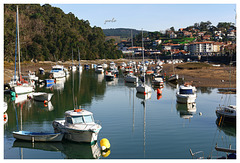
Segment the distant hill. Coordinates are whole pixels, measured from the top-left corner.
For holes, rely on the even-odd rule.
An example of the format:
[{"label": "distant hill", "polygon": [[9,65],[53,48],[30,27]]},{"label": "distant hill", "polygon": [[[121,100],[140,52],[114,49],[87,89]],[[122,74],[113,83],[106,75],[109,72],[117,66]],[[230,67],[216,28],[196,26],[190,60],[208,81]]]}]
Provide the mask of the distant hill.
[{"label": "distant hill", "polygon": [[[85,59],[118,58],[122,57],[122,52],[117,49],[113,40],[105,41],[105,36],[102,29],[99,27],[91,27],[89,21],[77,18],[74,14],[70,13],[66,14],[59,8],[46,4],[42,5],[38,4],[19,4],[19,29],[21,48],[21,57],[22,61],[26,61],[34,59],[41,60],[49,60],[53,61],[62,60],[72,60],[72,49],[73,51],[73,57],[76,61],[78,58],[78,47],[81,55],[81,59]],[[16,4],[4,4],[4,61],[14,61],[15,55],[16,20]]]},{"label": "distant hill", "polygon": [[[120,38],[130,38],[131,36],[131,32],[132,30],[133,37],[134,37],[143,31],[134,29],[126,28],[112,28],[110,29],[103,29],[104,34],[107,36],[120,36]],[[145,30],[144,32],[146,32]]]}]

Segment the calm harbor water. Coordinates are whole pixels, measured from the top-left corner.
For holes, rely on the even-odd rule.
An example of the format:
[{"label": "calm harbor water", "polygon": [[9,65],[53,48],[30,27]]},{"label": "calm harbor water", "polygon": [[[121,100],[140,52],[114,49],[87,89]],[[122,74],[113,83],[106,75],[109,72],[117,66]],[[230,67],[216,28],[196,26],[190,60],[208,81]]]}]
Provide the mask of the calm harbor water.
[{"label": "calm harbor water", "polygon": [[[151,96],[145,96],[136,94],[136,89],[133,84],[125,83],[121,75],[112,82],[105,81],[104,76],[96,73],[91,70],[87,71],[83,71],[81,75],[77,72],[50,88],[43,87],[41,88],[37,87],[37,91],[53,92],[54,94],[51,101],[46,108],[43,103],[31,100],[23,101],[19,99],[13,100],[9,95],[5,95],[4,99],[8,104],[8,120],[4,127],[4,159],[63,159],[67,158],[74,159],[90,158],[111,159],[115,158],[120,159],[124,158],[129,159],[153,158],[158,159],[179,159],[183,158],[188,159],[193,158],[190,154],[189,149],[191,148],[193,152],[204,151],[204,158],[210,155],[222,157],[223,153],[214,151],[215,144],[218,143],[218,146],[228,148],[230,143],[235,150],[236,146],[236,128],[231,126],[226,126],[218,127],[215,113],[216,107],[220,104],[224,104],[225,100],[228,95],[219,94],[217,88],[197,88],[196,108],[191,111],[187,110],[185,105],[176,104],[176,88],[165,82],[162,91],[162,96],[157,96],[156,90],[152,92]],[[18,129],[33,131],[53,132],[52,121],[56,119],[60,119],[64,117],[64,112],[73,109],[74,100],[85,109],[93,112],[95,121],[98,121],[102,125],[102,129],[99,134],[98,141],[95,145],[91,145],[83,143],[76,143],[64,140],[63,142],[53,143],[34,143],[14,140],[12,133]],[[106,138],[110,141],[111,147],[108,153],[100,155],[99,143],[102,138]],[[236,95],[231,95],[231,104],[236,104]],[[151,82],[151,78],[147,78],[147,83]],[[39,77],[43,79],[44,75]]]}]

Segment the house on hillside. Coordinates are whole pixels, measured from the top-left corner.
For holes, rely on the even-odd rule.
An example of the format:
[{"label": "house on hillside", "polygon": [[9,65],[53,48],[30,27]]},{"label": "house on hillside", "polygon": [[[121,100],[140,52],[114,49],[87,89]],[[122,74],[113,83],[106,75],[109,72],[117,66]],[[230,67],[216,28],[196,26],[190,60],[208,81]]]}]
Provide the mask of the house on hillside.
[{"label": "house on hillside", "polygon": [[167,50],[178,49],[180,48],[180,44],[166,43],[168,44],[162,44],[163,50]]},{"label": "house on hillside", "polygon": [[210,56],[213,55],[213,41],[206,41],[204,42],[194,42],[189,44],[189,49],[190,55],[203,55],[207,56],[206,55]]},{"label": "house on hillside", "polygon": [[157,46],[161,44],[162,42],[162,40],[156,40],[153,42],[153,46]]},{"label": "house on hillside", "polygon": [[169,36],[171,39],[176,38],[177,38],[177,34],[176,34],[173,32],[171,32]]}]

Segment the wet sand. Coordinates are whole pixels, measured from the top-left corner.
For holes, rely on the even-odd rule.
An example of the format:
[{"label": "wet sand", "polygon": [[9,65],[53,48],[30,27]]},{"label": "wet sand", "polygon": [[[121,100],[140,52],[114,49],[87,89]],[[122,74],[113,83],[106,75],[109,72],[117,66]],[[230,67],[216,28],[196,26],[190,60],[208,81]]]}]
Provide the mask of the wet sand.
[{"label": "wet sand", "polygon": [[[225,65],[221,65],[220,67],[211,66],[198,69],[178,69],[175,67],[180,66],[186,64],[184,63],[174,64],[175,72],[175,73],[179,75],[180,78],[184,78],[185,83],[186,82],[191,82],[194,86],[199,87],[203,87],[226,88],[236,88],[236,67],[231,67],[231,77],[230,74],[230,67]],[[61,64],[67,67],[72,65],[72,61],[68,61],[63,63],[61,62],[58,63],[49,61],[45,61],[43,62],[33,63],[29,62],[21,63],[21,69],[23,74],[27,74],[27,71],[36,71],[38,74],[38,69],[41,67],[45,69],[45,73],[50,71],[52,66],[57,64]],[[8,83],[13,75],[14,75],[14,63],[6,63],[5,61],[4,66],[4,83]],[[124,59],[119,59],[115,60],[83,60],[81,62],[82,65],[87,64],[100,64],[105,63],[109,64],[112,61],[113,61],[119,65],[119,64],[123,62],[127,63],[130,60]],[[169,76],[174,73],[173,72],[173,65],[171,64],[164,64],[163,67],[163,72],[165,72],[167,76]],[[74,64],[78,64],[78,61],[74,61]],[[142,61],[140,60],[135,60],[138,61]]]}]

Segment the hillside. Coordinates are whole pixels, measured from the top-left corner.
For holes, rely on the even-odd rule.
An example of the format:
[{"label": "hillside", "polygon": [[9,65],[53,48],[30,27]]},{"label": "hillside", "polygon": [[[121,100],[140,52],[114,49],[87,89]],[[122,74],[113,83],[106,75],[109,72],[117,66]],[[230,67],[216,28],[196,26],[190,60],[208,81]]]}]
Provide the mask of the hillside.
[{"label": "hillside", "polygon": [[[78,59],[78,52],[77,48],[79,47],[81,59],[114,58],[118,58],[122,55],[121,51],[118,51],[113,40],[105,41],[105,36],[102,29],[99,27],[91,27],[89,22],[86,20],[79,19],[72,13],[65,14],[60,8],[54,7],[48,4],[43,5],[37,4],[21,4],[19,7],[19,22],[21,50],[21,59],[24,60],[33,60],[31,59],[56,61],[59,60],[68,60],[72,58],[72,48],[74,55],[74,59]],[[4,61],[14,61],[15,51],[16,23],[16,5],[12,4],[4,4]]]},{"label": "hillside", "polygon": [[[131,38],[131,30],[132,32],[133,37],[134,37],[142,32],[142,31],[134,29],[126,28],[113,28],[109,29],[103,29],[104,34],[107,36],[120,36],[122,38]],[[145,30],[144,32],[146,32]]]}]

